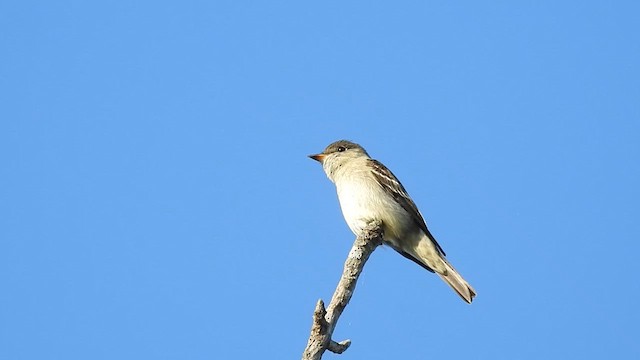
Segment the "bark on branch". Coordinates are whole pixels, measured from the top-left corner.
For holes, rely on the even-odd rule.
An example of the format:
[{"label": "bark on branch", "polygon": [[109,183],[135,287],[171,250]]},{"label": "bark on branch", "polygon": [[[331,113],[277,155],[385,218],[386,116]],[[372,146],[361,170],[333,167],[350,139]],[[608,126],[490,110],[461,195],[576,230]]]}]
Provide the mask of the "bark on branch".
[{"label": "bark on branch", "polygon": [[343,273],[329,305],[326,310],[322,299],[318,300],[313,316],[313,322],[307,346],[303,353],[302,360],[320,360],[325,350],[340,354],[350,346],[351,340],[336,342],[331,339],[334,330],[338,320],[351,298],[356,286],[357,280],[367,260],[372,253],[382,242],[382,231],[379,222],[371,222],[356,239],[345,262]]}]

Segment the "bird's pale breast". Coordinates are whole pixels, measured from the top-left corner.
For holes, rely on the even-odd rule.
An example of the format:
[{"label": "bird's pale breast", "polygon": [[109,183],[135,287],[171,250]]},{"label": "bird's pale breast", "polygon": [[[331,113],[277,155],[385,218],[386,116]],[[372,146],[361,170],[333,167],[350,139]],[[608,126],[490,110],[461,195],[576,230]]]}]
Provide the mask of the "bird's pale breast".
[{"label": "bird's pale breast", "polygon": [[339,200],[344,217],[349,227],[354,234],[358,235],[367,224],[373,220],[382,220],[385,236],[385,240],[393,242],[400,239],[404,236],[403,230],[412,228],[410,216],[390,195],[384,192],[373,176],[357,172],[346,178],[339,179],[336,184]]}]

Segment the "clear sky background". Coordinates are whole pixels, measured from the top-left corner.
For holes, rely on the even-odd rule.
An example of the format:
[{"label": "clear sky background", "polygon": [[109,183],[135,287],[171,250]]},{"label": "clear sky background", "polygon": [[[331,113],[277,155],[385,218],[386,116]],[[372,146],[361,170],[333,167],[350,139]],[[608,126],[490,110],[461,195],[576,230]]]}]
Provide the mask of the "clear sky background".
[{"label": "clear sky background", "polygon": [[475,302],[467,306],[441,280],[387,248],[378,249],[367,264],[353,298],[336,329],[335,340],[352,339],[354,345],[343,355],[325,354],[326,359],[640,359],[639,207],[640,195],[640,4],[636,1],[425,2],[165,1],[12,1],[0,5],[0,359],[297,359],[306,344],[316,299],[330,300],[354,237],[342,219],[334,188],[318,164],[306,157],[341,137],[358,142],[393,170],[403,182],[454,265],[479,292]]}]

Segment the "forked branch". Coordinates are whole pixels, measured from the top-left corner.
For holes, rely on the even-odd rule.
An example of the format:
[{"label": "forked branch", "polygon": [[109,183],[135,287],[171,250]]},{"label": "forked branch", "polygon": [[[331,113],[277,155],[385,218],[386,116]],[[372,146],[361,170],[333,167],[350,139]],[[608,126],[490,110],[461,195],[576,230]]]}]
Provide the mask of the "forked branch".
[{"label": "forked branch", "polygon": [[310,336],[302,357],[303,360],[320,360],[325,350],[340,354],[350,346],[350,340],[336,342],[331,339],[335,327],[340,316],[349,302],[356,286],[357,280],[361,273],[366,262],[377,246],[382,243],[382,233],[380,222],[371,222],[356,239],[345,262],[343,273],[329,305],[326,311],[322,299],[318,300],[313,316],[313,322]]}]

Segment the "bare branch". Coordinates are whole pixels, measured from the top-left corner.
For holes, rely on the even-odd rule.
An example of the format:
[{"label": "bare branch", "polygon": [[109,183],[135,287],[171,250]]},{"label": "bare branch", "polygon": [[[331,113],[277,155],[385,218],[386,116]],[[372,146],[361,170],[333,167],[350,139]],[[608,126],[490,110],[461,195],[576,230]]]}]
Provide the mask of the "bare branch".
[{"label": "bare branch", "polygon": [[366,262],[376,247],[382,243],[382,231],[379,222],[371,222],[356,239],[345,262],[343,273],[329,305],[326,311],[322,299],[317,302],[313,317],[313,322],[310,336],[302,357],[303,360],[320,360],[325,350],[340,354],[350,346],[351,340],[336,342],[331,339],[335,327],[340,316],[349,302],[356,286],[357,280]]},{"label": "bare branch", "polygon": [[332,340],[330,342],[328,348],[328,350],[334,353],[339,354],[343,353],[351,344],[351,340],[347,339],[342,341],[338,343]]}]

